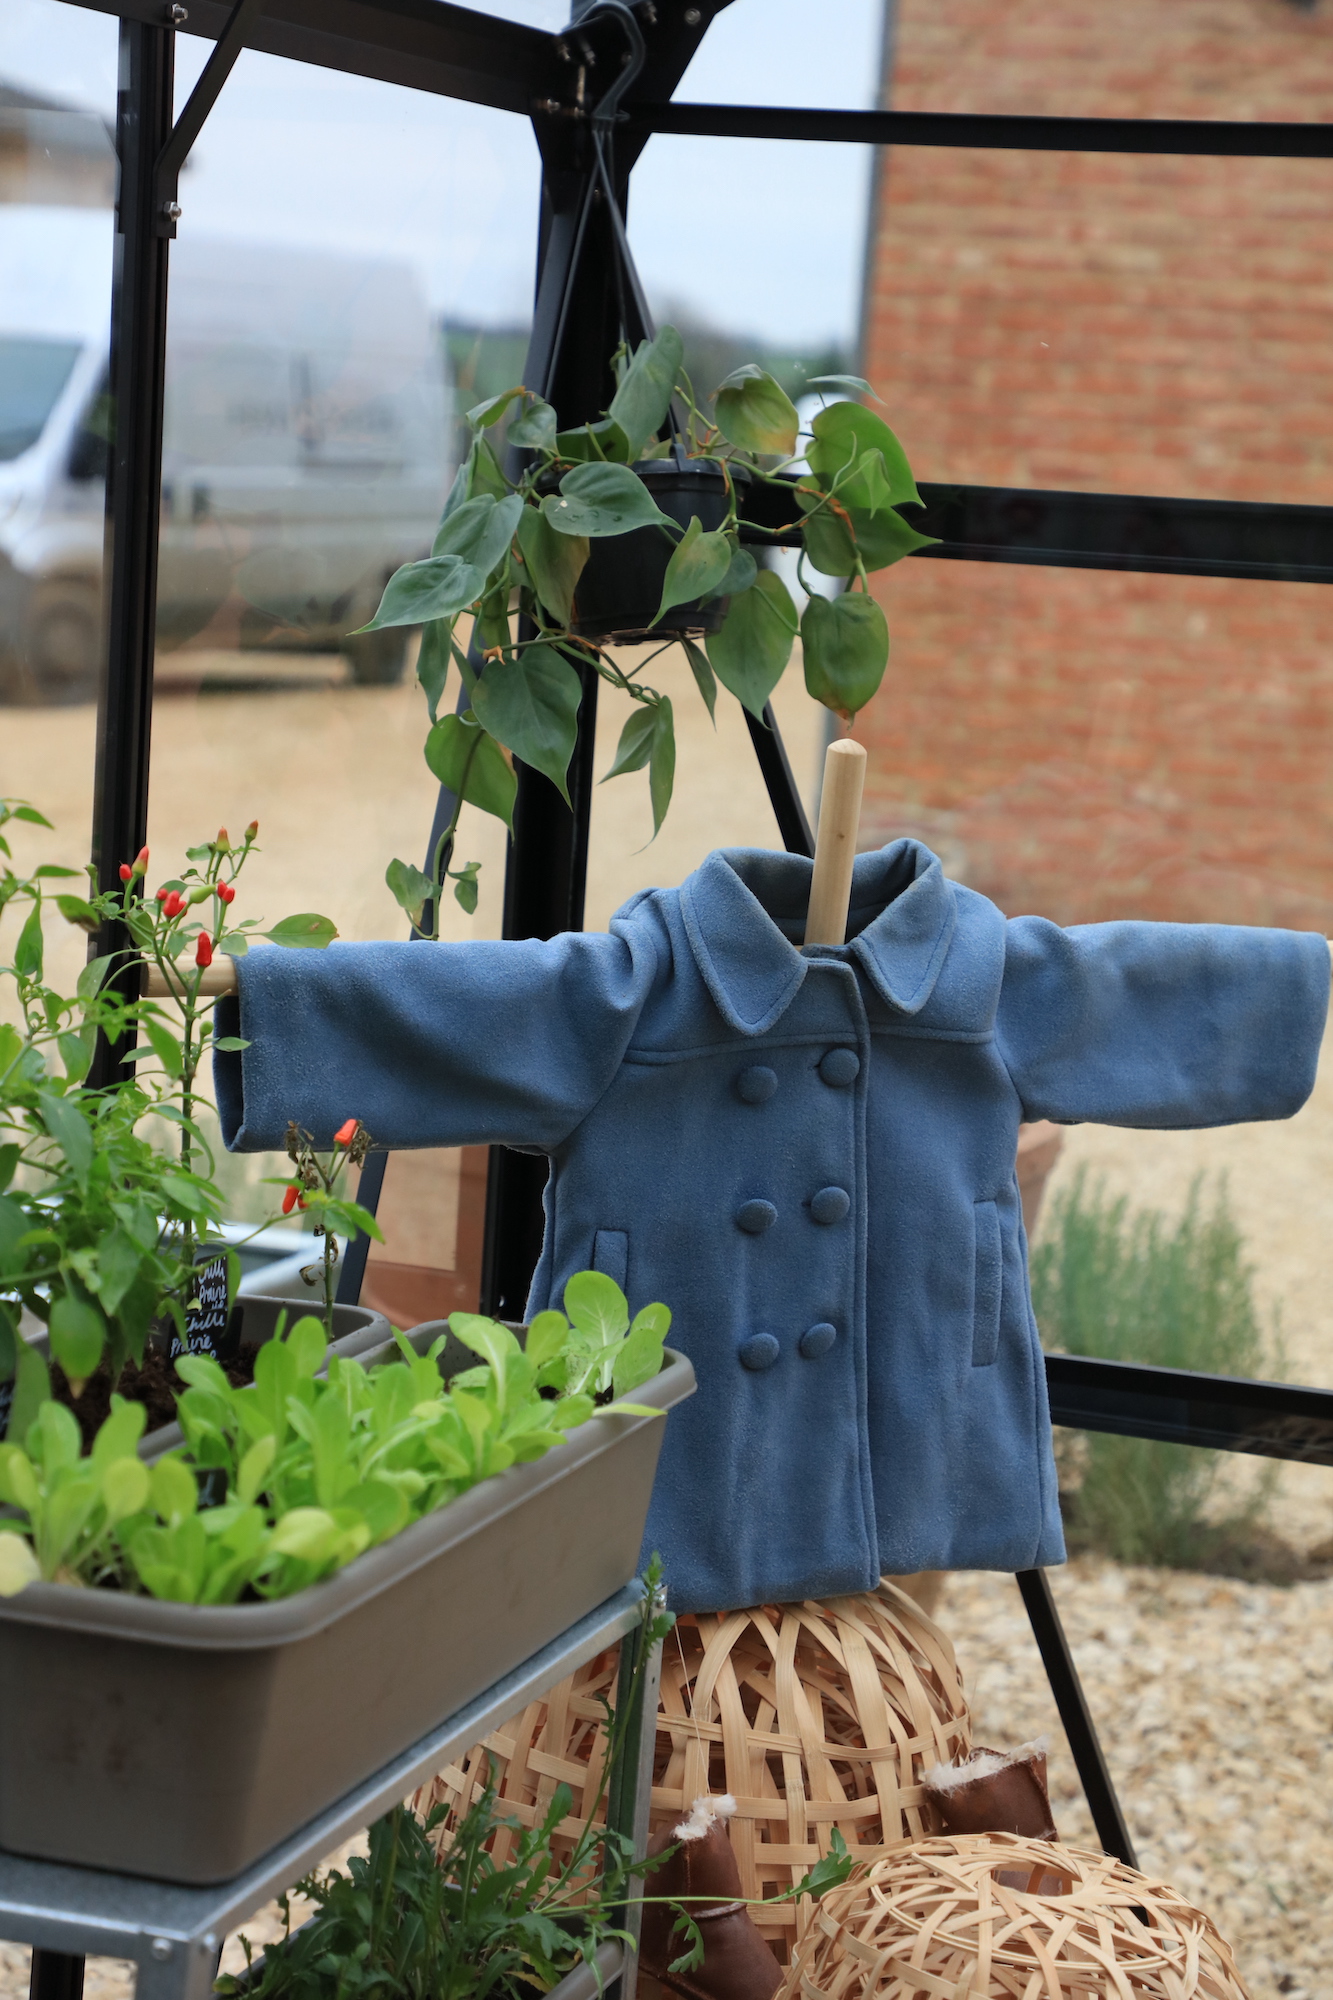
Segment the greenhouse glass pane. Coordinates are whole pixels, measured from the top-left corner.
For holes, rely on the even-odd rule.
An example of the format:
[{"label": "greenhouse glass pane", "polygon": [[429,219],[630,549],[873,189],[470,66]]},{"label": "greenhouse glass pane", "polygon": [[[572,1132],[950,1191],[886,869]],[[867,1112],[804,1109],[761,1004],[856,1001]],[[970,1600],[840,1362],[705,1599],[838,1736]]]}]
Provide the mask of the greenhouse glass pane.
[{"label": "greenhouse glass pane", "polygon": [[[54,834],[28,825],[10,830],[17,868],[48,860],[81,871],[90,853],[97,687],[101,659],[106,433],[105,381],[110,319],[115,161],[110,133],[116,103],[117,29],[115,19],[50,0],[16,0],[0,14],[0,794],[30,800],[56,825]],[[86,954],[86,937],[51,914],[46,965],[54,984],[70,992]]]},{"label": "greenhouse glass pane", "polygon": [[[246,52],[232,74],[181,181],[182,217],[171,258],[150,826],[155,881],[189,845],[259,821],[258,849],[242,876],[235,913],[272,920],[303,911],[328,915],[344,940],[406,937],[407,921],[384,883],[390,861],[424,864],[438,787],[422,755],[430,717],[415,675],[416,631],[358,635],[398,566],[428,554],[457,459],[453,352],[509,328],[521,343],[530,302],[539,190],[539,161],[526,119]],[[391,1162],[382,1211],[388,1242],[376,1251],[365,1294],[404,1324],[476,1300],[480,1247],[467,1156],[431,1154]],[[468,807],[460,829],[461,858],[483,861],[480,908],[471,918],[449,897],[441,921],[445,937],[499,934],[505,829]],[[287,1165],[279,1155],[224,1159],[221,1171],[238,1218],[271,1217],[283,1190],[262,1183]],[[188,92],[207,45],[180,38],[177,102]]]}]

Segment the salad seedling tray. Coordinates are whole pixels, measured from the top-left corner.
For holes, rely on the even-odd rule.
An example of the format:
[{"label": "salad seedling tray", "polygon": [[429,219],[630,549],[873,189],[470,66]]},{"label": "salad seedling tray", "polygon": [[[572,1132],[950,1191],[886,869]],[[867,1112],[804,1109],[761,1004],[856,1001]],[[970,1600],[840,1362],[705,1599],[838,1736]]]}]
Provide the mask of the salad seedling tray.
[{"label": "salad seedling tray", "polygon": [[[179,1605],[107,1591],[39,1582],[0,1604],[0,1848],[39,1858],[196,1885],[227,1880],[625,1585],[634,1576],[663,1430],[662,1416],[597,1415],[541,1459],[494,1476],[357,1559],[334,1577],[284,1600],[216,1608]],[[668,1350],[665,1368],[632,1399],[663,1413],[694,1391],[691,1363]]]}]

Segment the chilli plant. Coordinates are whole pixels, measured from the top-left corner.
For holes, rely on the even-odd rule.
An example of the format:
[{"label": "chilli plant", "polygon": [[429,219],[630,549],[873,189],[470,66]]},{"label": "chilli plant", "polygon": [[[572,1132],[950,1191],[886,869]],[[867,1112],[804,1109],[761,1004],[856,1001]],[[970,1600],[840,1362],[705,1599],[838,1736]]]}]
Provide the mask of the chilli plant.
[{"label": "chilli plant", "polygon": [[[235,846],[225,832],[188,852],[186,867],[145,896],[149,850],[122,864],[116,890],[85,895],[51,886],[76,872],[44,863],[28,876],[17,873],[0,830],[0,1432],[30,1418],[48,1389],[45,1364],[18,1332],[23,1309],[48,1327],[51,1351],[77,1393],[106,1352],[114,1377],[127,1359],[139,1360],[155,1321],[182,1329],[197,1286],[200,1246],[217,1240],[224,1200],[212,1177],[213,1157],[201,1120],[200,1067],[213,1046],[244,1046],[215,1038],[207,973],[216,953],[239,956],[258,935],[280,945],[324,945],[337,933],[329,919],[306,913],[269,928],[233,914],[237,879],[256,844],[256,822]],[[127,952],[93,957],[69,996],[58,991],[47,971],[46,921],[53,907],[56,916],[97,936],[110,921],[123,925],[131,941]],[[129,999],[110,975],[137,953],[156,975],[154,998]],[[122,1074],[106,1087],[93,1087],[89,1075],[100,1034],[123,1054]],[[0,829],[16,821],[48,828],[43,815],[20,801],[0,800]]]},{"label": "chilli plant", "polygon": [[[869,591],[869,575],[930,544],[899,511],[922,504],[906,455],[890,426],[862,401],[829,399],[802,433],[797,410],[775,378],[751,364],[728,376],[703,411],[683,370],[681,336],[669,325],[632,355],[618,354],[616,394],[601,420],[563,431],[551,406],[520,385],[470,411],[471,446],[449,496],[431,554],[393,574],[368,630],[421,625],[418,669],[432,720],[424,751],[429,768],[459,801],[426,872],[395,859],[387,884],[416,927],[432,934],[447,874],[464,909],[477,907],[477,863],[447,868],[464,800],[512,825],[516,757],[547,776],[565,796],[582,689],[578,667],[589,667],[633,702],[608,776],[648,768],[655,833],[669,805],[676,766],[671,700],[644,678],[654,653],[630,673],[579,628],[579,588],[593,543],[646,530],[662,537],[664,580],[648,634],[682,604],[726,607],[720,626],[702,645],[667,625],[659,651],[681,644],[711,715],[719,682],[760,720],[800,635],[807,691],[848,722],[877,691],[888,661],[889,637],[884,613]],[[746,496],[762,483],[780,489],[801,544],[798,571],[846,581],[842,595],[824,596],[814,584],[801,615],[777,572],[759,566],[749,543],[770,540],[775,530],[754,527],[745,517]],[[683,527],[661,510],[641,472],[661,472],[664,459],[721,472],[722,519],[708,529],[696,513]],[[815,390],[874,393],[859,377],[831,376],[813,380]],[[453,667],[461,675],[465,697],[457,713],[439,713]],[[502,423],[514,456],[507,471],[492,440]],[[472,643],[465,649],[458,629],[470,619]]]}]

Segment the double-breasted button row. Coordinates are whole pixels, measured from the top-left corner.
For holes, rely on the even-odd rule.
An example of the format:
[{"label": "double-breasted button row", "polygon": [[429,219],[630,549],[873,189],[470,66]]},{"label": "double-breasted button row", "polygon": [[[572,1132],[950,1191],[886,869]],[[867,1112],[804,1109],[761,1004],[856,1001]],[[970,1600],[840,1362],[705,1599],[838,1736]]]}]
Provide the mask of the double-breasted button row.
[{"label": "double-breasted button row", "polygon": [[[818,1074],[825,1084],[833,1088],[847,1088],[859,1076],[860,1060],[855,1050],[844,1046],[829,1049],[818,1062]],[[778,1090],[778,1075],[768,1065],[751,1065],[740,1071],[735,1080],[736,1091],[742,1102],[752,1105],[766,1104]]]},{"label": "double-breasted button row", "polygon": [[[750,1336],[739,1345],[738,1354],[742,1366],[752,1372],[763,1372],[772,1367],[781,1357],[781,1343],[770,1333],[759,1333]],[[822,1322],[809,1327],[797,1340],[797,1351],[804,1360],[816,1360],[830,1351],[837,1339],[837,1329],[832,1323]]]},{"label": "double-breasted button row", "polygon": [[[842,1221],[850,1211],[851,1197],[842,1187],[830,1186],[818,1191],[809,1202],[811,1219],[819,1225],[832,1225]],[[745,1201],[736,1211],[734,1218],[737,1227],[745,1233],[758,1236],[770,1229],[778,1219],[777,1207],[767,1199],[756,1198]]]}]

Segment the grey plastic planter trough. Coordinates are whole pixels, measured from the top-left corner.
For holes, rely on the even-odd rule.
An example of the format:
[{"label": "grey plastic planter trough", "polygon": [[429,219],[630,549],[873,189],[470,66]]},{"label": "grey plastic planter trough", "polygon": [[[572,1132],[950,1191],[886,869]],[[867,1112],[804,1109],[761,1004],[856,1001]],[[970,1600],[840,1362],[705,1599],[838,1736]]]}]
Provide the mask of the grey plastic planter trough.
[{"label": "grey plastic planter trough", "polygon": [[[229,1879],[626,1584],[634,1574],[664,1426],[658,1417],[598,1416],[541,1459],[492,1478],[312,1589],[274,1603],[206,1608],[38,1583],[0,1605],[0,1848],[40,1858],[200,1885]],[[689,1360],[669,1352],[664,1370],[632,1398],[665,1412],[696,1386]],[[362,1353],[363,1362],[386,1357],[388,1347]]]}]

